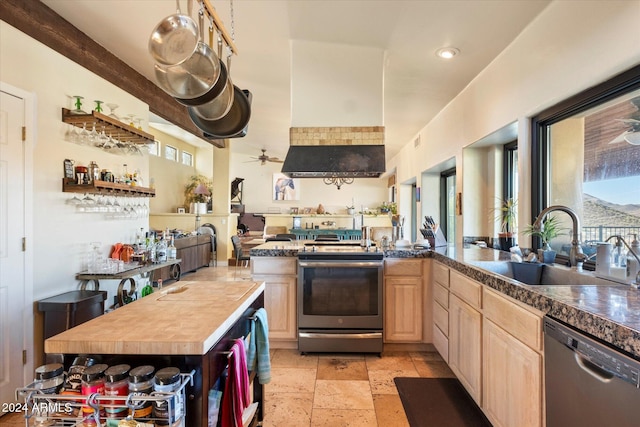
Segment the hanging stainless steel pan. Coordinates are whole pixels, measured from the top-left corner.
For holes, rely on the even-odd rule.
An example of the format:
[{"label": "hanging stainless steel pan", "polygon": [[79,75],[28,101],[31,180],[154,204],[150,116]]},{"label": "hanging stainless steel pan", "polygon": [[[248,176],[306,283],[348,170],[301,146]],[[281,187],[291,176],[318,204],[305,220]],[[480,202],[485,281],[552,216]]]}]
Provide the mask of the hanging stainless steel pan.
[{"label": "hanging stainless steel pan", "polygon": [[189,115],[196,126],[204,132],[204,136],[209,139],[222,139],[242,137],[246,135],[247,128],[251,114],[251,105],[252,95],[250,91],[240,89],[234,85],[234,100],[230,110],[224,117],[218,120],[210,120],[204,119],[199,116],[193,111],[193,107],[188,108]]},{"label": "hanging stainless steel pan", "polygon": [[220,73],[218,79],[213,87],[207,92],[201,96],[193,98],[175,98],[178,102],[186,106],[196,106],[200,105],[205,104],[217,97],[225,89],[228,76],[227,69],[222,60],[219,60],[220,69]]},{"label": "hanging stainless steel pan", "polygon": [[[220,77],[220,60],[210,46],[203,41],[204,15],[202,9],[199,14],[200,28],[200,37],[201,41],[197,43],[197,47],[195,51],[187,60],[179,64],[171,66],[167,66],[155,65],[155,74],[156,80],[161,89],[173,97],[181,99],[191,99],[200,97],[207,94],[214,88]],[[210,94],[211,97],[215,98],[216,94]]]},{"label": "hanging stainless steel pan", "polygon": [[190,16],[181,14],[180,9],[179,0],[176,0],[176,6],[177,12],[165,18],[156,26],[151,35],[148,46],[149,52],[157,63],[166,66],[176,65],[182,63],[192,56],[198,45],[198,27],[196,23]]}]

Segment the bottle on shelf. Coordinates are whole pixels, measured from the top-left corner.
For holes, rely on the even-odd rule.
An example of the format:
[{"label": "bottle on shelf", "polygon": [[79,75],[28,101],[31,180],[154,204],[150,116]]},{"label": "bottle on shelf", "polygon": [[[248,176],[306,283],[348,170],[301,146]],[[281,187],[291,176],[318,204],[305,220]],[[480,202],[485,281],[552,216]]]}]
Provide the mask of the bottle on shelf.
[{"label": "bottle on shelf", "polygon": [[159,263],[163,263],[167,261],[167,243],[165,239],[161,238],[157,245],[157,250],[156,248],[157,256],[157,262]]},{"label": "bottle on shelf", "polygon": [[177,257],[177,250],[174,244],[174,237],[172,234],[170,241],[170,243],[167,250],[167,256],[168,260],[175,260]]}]

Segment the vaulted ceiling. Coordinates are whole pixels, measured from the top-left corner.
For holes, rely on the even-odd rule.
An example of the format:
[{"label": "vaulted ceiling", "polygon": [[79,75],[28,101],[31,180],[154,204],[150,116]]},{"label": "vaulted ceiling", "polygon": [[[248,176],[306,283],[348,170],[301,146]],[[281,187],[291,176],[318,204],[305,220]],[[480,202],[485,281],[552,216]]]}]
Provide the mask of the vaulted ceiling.
[{"label": "vaulted ceiling", "polygon": [[[246,0],[226,1],[210,0],[227,29],[234,32],[239,54],[232,59],[232,79],[238,87],[249,90],[253,93],[252,115],[247,136],[230,142],[234,151],[257,154],[265,147],[270,155],[284,157],[288,147],[288,134],[291,123],[291,40],[304,40],[385,49],[384,82],[384,120],[387,158],[392,157],[407,143],[517,36],[548,4],[548,0]],[[42,0],[45,4],[147,78],[153,80],[153,61],[147,50],[149,36],[157,22],[176,11],[175,0]],[[461,51],[454,59],[446,61],[435,55],[436,50],[446,46],[456,47]],[[186,11],[186,1],[182,0],[182,9]]]}]

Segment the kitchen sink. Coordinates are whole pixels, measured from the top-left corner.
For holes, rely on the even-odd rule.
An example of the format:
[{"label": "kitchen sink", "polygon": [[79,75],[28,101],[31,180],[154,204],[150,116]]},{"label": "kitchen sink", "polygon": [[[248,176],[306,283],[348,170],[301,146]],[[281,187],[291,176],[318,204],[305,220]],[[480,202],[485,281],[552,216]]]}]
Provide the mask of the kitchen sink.
[{"label": "kitchen sink", "polygon": [[594,272],[586,271],[579,272],[568,267],[555,264],[525,263],[517,263],[509,261],[479,261],[477,262],[469,262],[474,266],[529,285],[570,286],[580,285],[591,286],[603,286],[620,285],[620,283],[595,276]]}]

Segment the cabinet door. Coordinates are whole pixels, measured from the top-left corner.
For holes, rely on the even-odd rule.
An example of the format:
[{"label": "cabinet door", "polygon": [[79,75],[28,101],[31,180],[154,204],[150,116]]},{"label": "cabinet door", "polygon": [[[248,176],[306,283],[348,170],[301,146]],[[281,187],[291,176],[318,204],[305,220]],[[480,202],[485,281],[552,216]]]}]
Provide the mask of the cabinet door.
[{"label": "cabinet door", "polygon": [[288,276],[253,275],[253,281],[265,281],[265,307],[268,317],[270,339],[297,339],[296,294],[296,276]]},{"label": "cabinet door", "polygon": [[198,267],[208,267],[211,260],[211,243],[202,244],[198,245]]},{"label": "cabinet door", "polygon": [[421,342],[422,338],[422,278],[410,276],[406,277],[395,276],[385,278],[385,327],[384,329],[386,342]]},{"label": "cabinet door", "polygon": [[197,256],[197,246],[190,246],[176,250],[177,258],[181,259],[181,265],[182,273],[188,272],[196,270],[198,257]]},{"label": "cabinet door", "polygon": [[481,360],[482,342],[481,338],[482,330],[482,319],[480,313],[455,295],[451,294],[449,310],[449,363],[452,370],[476,402],[481,406]]},{"label": "cabinet door", "polygon": [[483,353],[483,408],[494,427],[525,426],[542,426],[542,356],[519,341],[489,320],[485,320],[484,324]]}]

